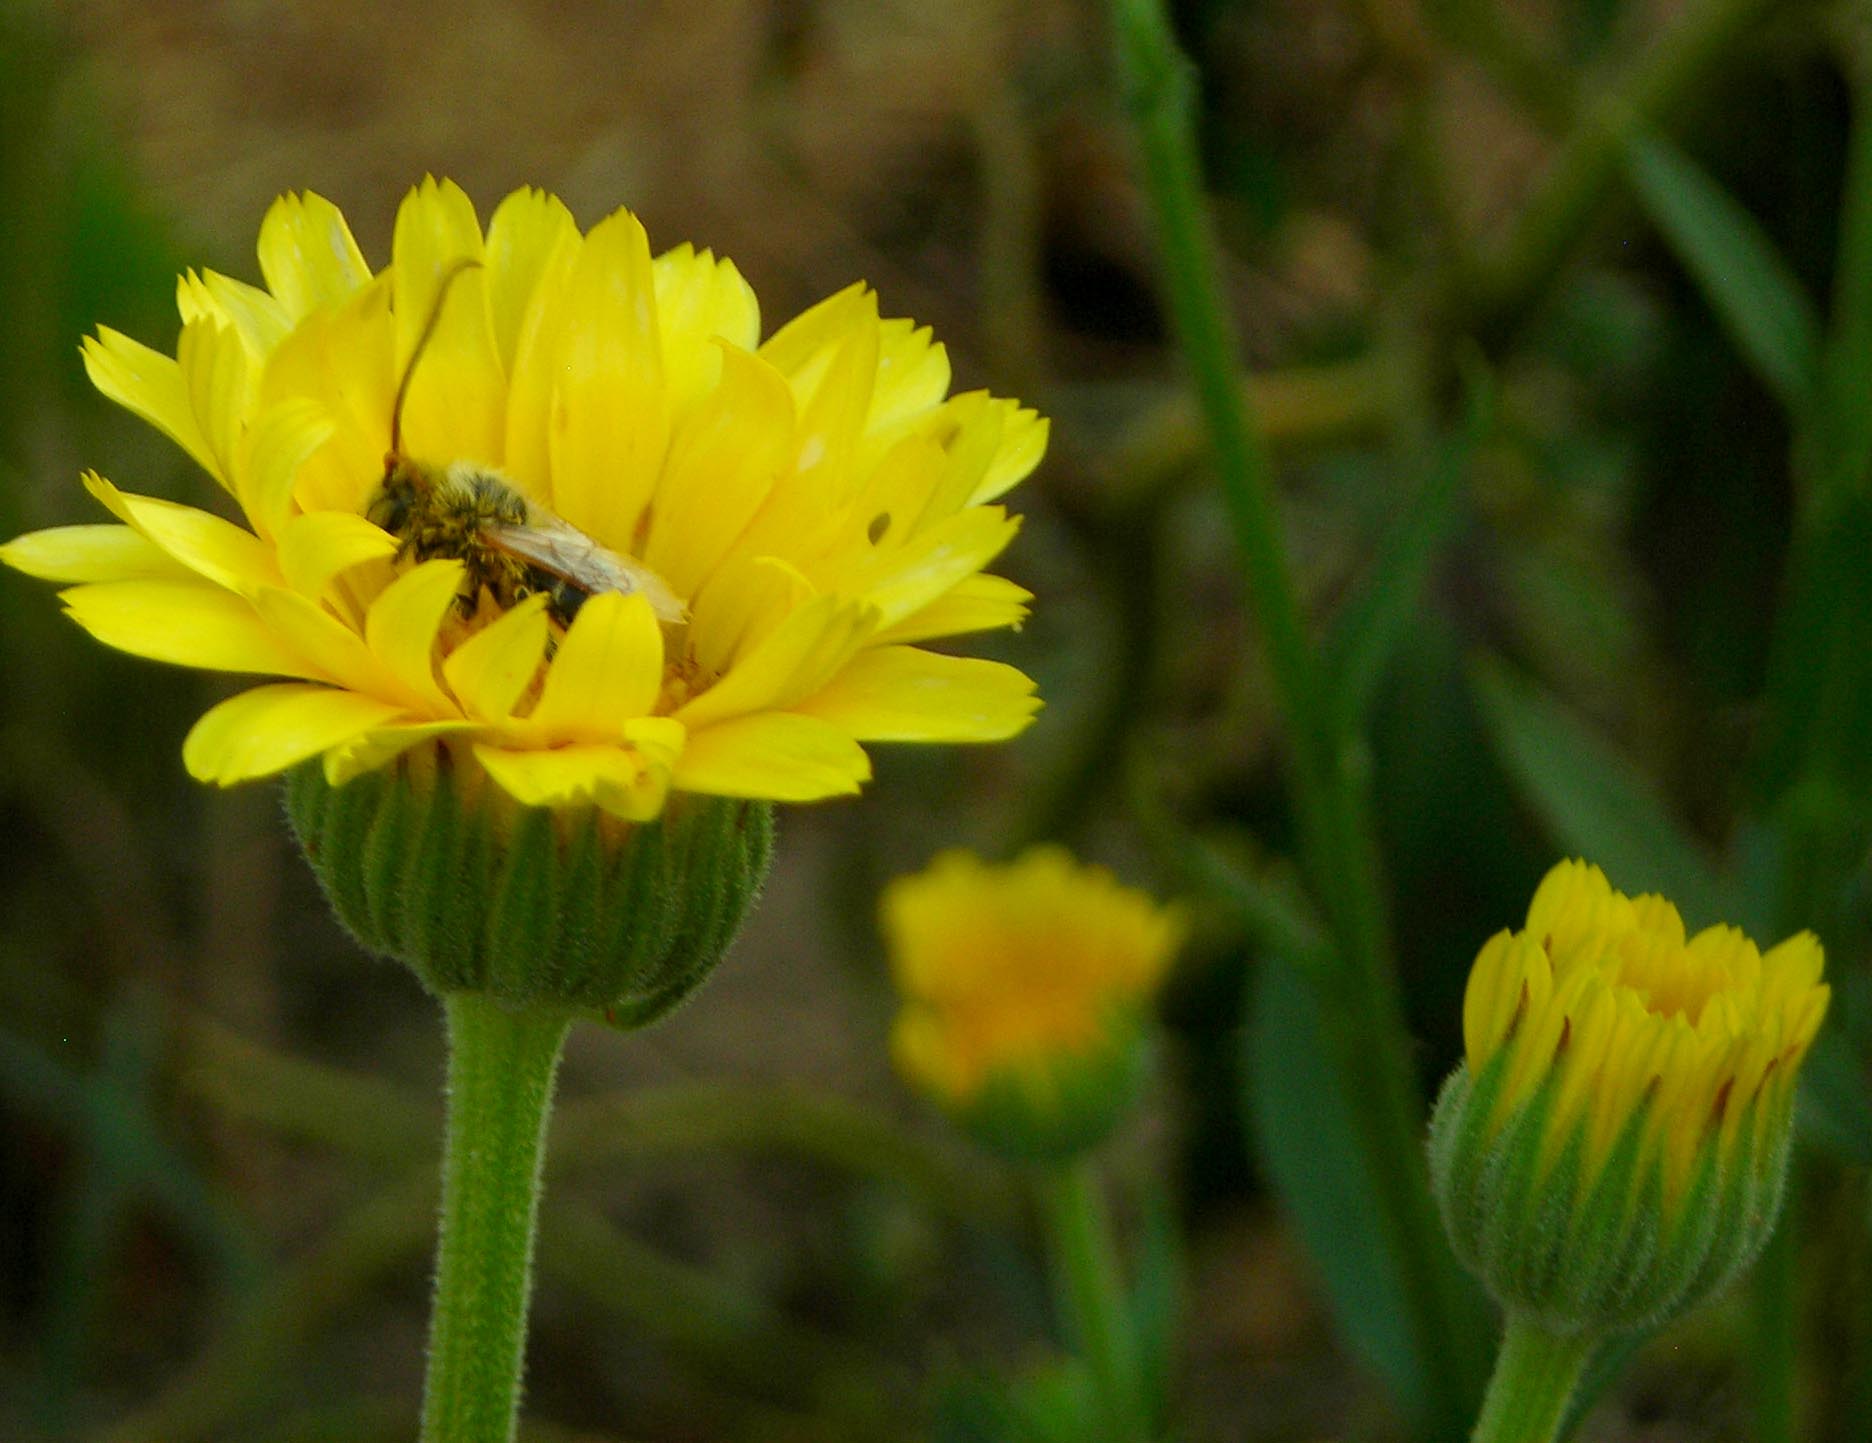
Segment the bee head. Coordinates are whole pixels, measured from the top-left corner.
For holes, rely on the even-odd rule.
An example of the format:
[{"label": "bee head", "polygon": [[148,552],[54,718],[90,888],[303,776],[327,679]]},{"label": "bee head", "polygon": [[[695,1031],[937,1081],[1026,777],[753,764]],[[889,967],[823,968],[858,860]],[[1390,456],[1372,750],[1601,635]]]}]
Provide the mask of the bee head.
[{"label": "bee head", "polygon": [[420,470],[395,454],[387,455],[383,480],[372,496],[365,513],[367,520],[398,537],[405,534],[428,485]]}]

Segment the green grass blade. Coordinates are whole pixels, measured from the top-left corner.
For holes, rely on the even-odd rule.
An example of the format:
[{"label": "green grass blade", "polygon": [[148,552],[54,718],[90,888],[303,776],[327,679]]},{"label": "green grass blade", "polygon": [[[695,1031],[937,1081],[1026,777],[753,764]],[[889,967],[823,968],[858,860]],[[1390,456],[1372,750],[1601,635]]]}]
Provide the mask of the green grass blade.
[{"label": "green grass blade", "polygon": [[1331,714],[1341,736],[1351,735],[1360,724],[1395,649],[1417,611],[1423,588],[1438,552],[1453,531],[1461,511],[1457,502],[1488,414],[1487,397],[1478,392],[1465,426],[1434,449],[1415,494],[1408,501],[1401,522],[1388,529],[1386,541],[1361,587],[1337,617],[1325,641],[1323,660]]},{"label": "green grass blade", "polygon": [[1420,1425],[1430,1406],[1423,1381],[1428,1370],[1414,1348],[1403,1283],[1385,1236],[1371,1176],[1342,1082],[1332,1064],[1319,1002],[1309,978],[1290,966],[1262,965],[1255,974],[1244,1070],[1246,1120],[1256,1144],[1256,1154],[1313,1261],[1340,1337],[1388,1386],[1401,1411]]},{"label": "green grass blade", "polygon": [[1829,501],[1843,491],[1863,489],[1872,452],[1872,409],[1864,401],[1872,391],[1872,59],[1860,44],[1852,66],[1852,119],[1840,212],[1831,313],[1823,363],[1823,393],[1811,436],[1804,437],[1806,469],[1812,485],[1808,501]]},{"label": "green grass blade", "polygon": [[1740,353],[1792,417],[1805,418],[1816,401],[1820,370],[1821,328],[1817,310],[1788,265],[1756,220],[1692,160],[1655,135],[1638,135],[1627,141],[1626,170],[1643,205],[1734,341]]}]

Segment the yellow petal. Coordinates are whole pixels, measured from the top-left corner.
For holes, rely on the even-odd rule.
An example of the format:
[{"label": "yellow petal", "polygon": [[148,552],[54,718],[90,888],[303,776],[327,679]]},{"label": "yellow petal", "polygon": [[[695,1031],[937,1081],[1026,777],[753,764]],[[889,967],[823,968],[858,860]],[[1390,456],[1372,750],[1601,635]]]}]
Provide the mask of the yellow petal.
[{"label": "yellow petal", "polygon": [[317,512],[294,516],[281,534],[278,547],[278,562],[286,583],[308,598],[320,599],[334,576],[369,561],[388,559],[396,551],[396,540],[361,516],[347,512]]},{"label": "yellow petal", "polygon": [[243,455],[235,474],[242,490],[238,500],[261,534],[276,537],[283,532],[291,515],[296,485],[302,466],[330,440],[335,429],[332,419],[319,402],[299,396],[266,408],[243,436],[241,448]]},{"label": "yellow petal", "polygon": [[215,457],[197,420],[178,361],[109,328],[100,326],[95,337],[85,337],[81,349],[87,373],[99,392],[129,410],[177,443],[210,474],[222,480]]},{"label": "yellow petal", "polygon": [[1481,948],[1466,985],[1463,1008],[1463,1026],[1466,1055],[1472,1068],[1480,1069],[1491,1058],[1511,1020],[1520,995],[1521,973],[1518,967],[1519,955],[1512,933],[1504,930],[1491,937]]},{"label": "yellow petal", "polygon": [[443,661],[444,678],[467,714],[493,722],[508,718],[531,683],[543,657],[549,629],[545,594],[534,594],[453,649]]},{"label": "yellow petal", "polygon": [[949,457],[933,438],[911,433],[891,445],[871,464],[840,528],[843,534],[829,560],[835,564],[848,563],[854,558],[895,550],[943,515],[931,514],[942,485]]},{"label": "yellow petal", "polygon": [[263,221],[258,239],[258,258],[263,278],[289,318],[296,322],[314,309],[341,301],[370,278],[370,271],[340,211],[329,201],[310,191],[300,194],[283,194],[273,203]]},{"label": "yellow petal", "polygon": [[249,601],[219,587],[200,581],[128,580],[85,584],[60,593],[72,618],[106,645],[154,660],[206,669],[297,676],[316,675],[307,661],[262,621]]},{"label": "yellow petal", "polygon": [[[803,475],[822,469],[835,477],[847,463],[866,424],[877,382],[881,326],[877,317],[875,295],[866,292],[852,312],[846,334],[833,345],[822,376],[814,384],[797,375],[793,379],[800,406],[798,471]],[[841,505],[849,497],[832,494],[830,500]]]},{"label": "yellow petal", "polygon": [[205,316],[183,327],[176,356],[197,422],[216,463],[215,475],[231,485],[237,446],[250,419],[259,366],[231,323]]},{"label": "yellow petal", "polygon": [[361,775],[379,768],[416,745],[443,735],[456,734],[474,729],[475,724],[467,721],[446,721],[396,725],[373,729],[324,752],[323,769],[327,783],[332,786],[341,786]]},{"label": "yellow petal", "polygon": [[398,710],[395,706],[345,690],[300,684],[281,684],[251,689],[215,706],[194,725],[183,745],[184,764],[196,780],[226,785],[274,774],[393,719]]},{"label": "yellow petal", "polygon": [[795,452],[793,395],[778,371],[745,351],[722,346],[721,381],[677,432],[657,495],[645,548],[645,560],[680,596],[694,597],[734,544]]},{"label": "yellow petal", "polygon": [[309,674],[366,694],[390,698],[401,691],[386,667],[352,628],[341,622],[315,600],[283,587],[262,589],[252,598],[254,608],[268,628],[308,662]]},{"label": "yellow petal", "polygon": [[99,524],[56,527],[28,533],[0,545],[0,561],[26,574],[42,580],[70,583],[147,579],[188,580],[195,574],[133,528],[123,525]]},{"label": "yellow petal", "polygon": [[560,377],[561,356],[568,328],[578,323],[567,293],[567,281],[585,244],[575,229],[549,256],[532,299],[520,323],[508,380],[504,471],[530,495],[542,499],[552,510],[563,512],[552,472],[552,437],[558,423],[553,396]]},{"label": "yellow petal", "polygon": [[[477,461],[498,467],[503,459],[505,390],[490,317],[483,240],[472,202],[453,182],[428,179],[409,193],[399,210],[393,239],[392,304],[396,330],[395,375],[410,377],[401,419],[404,453],[422,458]],[[410,371],[415,345],[434,315],[435,325],[425,350]]]},{"label": "yellow petal", "polygon": [[540,701],[529,719],[551,739],[610,741],[619,736],[624,719],[646,715],[654,705],[663,680],[663,636],[651,606],[642,596],[604,593],[585,601],[563,639],[548,671]]},{"label": "yellow petal", "polygon": [[952,376],[946,349],[934,340],[931,328],[903,319],[891,319],[881,322],[877,385],[868,426],[874,429],[887,429],[942,402]]},{"label": "yellow petal", "polygon": [[434,662],[437,631],[455,603],[461,584],[464,564],[454,559],[437,559],[420,564],[401,575],[373,600],[366,618],[365,640],[370,650],[403,689],[415,707],[427,712],[451,712],[455,708],[436,680]]},{"label": "yellow petal", "polygon": [[718,340],[749,352],[759,343],[759,311],[755,293],[732,262],[684,244],[656,258],[652,266],[671,415],[681,418],[714,386],[723,366]]},{"label": "yellow petal", "polygon": [[262,585],[277,583],[279,575],[270,549],[253,534],[209,512],[160,499],[124,493],[93,471],[83,477],[87,489],[106,507],[191,571],[229,590],[247,593]]},{"label": "yellow petal", "polygon": [[775,556],[738,557],[721,568],[692,600],[688,644],[704,674],[714,676],[726,672],[736,657],[752,649],[818,592],[811,582],[795,567]]},{"label": "yellow petal", "polygon": [[983,574],[966,577],[942,596],[882,631],[874,639],[879,643],[907,643],[1010,627],[1019,627],[1028,615],[1032,592],[1002,577]]},{"label": "yellow petal", "polygon": [[790,615],[762,641],[740,657],[715,684],[674,713],[693,732],[741,714],[784,709],[822,690],[862,645],[876,625],[876,614],[868,607],[834,596],[819,596]]},{"label": "yellow petal", "polygon": [[573,264],[563,301],[570,315],[560,340],[548,438],[553,506],[568,521],[614,549],[631,552],[637,520],[652,494],[668,441],[668,420],[660,341],[647,241],[641,224],[629,212],[618,211],[592,229]]},{"label": "yellow petal", "polygon": [[295,478],[293,494],[305,509],[362,510],[365,498],[383,473],[398,373],[395,369],[395,319],[389,310],[393,278],[386,272],[335,309],[309,314],[269,358],[262,376],[257,406],[260,417],[283,405],[313,406],[332,423],[331,439],[304,462]]},{"label": "yellow petal", "polygon": [[648,716],[625,720],[623,727],[624,738],[637,753],[653,765],[667,769],[671,768],[686,742],[687,729],[671,717]]},{"label": "yellow petal", "polygon": [[283,306],[268,292],[209,269],[187,271],[178,281],[177,302],[185,326],[211,318],[232,327],[251,356],[259,360],[278,346],[291,327]]},{"label": "yellow petal", "polygon": [[1004,740],[1027,728],[1039,708],[1033,681],[1013,667],[989,660],[942,655],[904,646],[869,649],[852,660],[830,685],[795,710],[830,722],[861,741],[937,742],[980,742]]},{"label": "yellow petal", "polygon": [[685,791],[781,801],[805,801],[856,793],[871,774],[869,759],[847,733],[818,719],[782,713],[767,713],[739,718],[691,734],[676,766],[675,785]]},{"label": "yellow petal", "polygon": [[1050,434],[1050,422],[1033,411],[1007,399],[993,397],[988,404],[1001,412],[1003,424],[998,446],[979,483],[968,499],[970,504],[980,504],[998,498],[1033,471],[1044,455]]},{"label": "yellow petal", "polygon": [[492,778],[524,805],[559,808],[592,804],[629,820],[648,820],[660,813],[668,788],[668,771],[649,764],[632,749],[615,745],[585,744],[545,750],[511,750],[484,744],[475,746],[475,754]]},{"label": "yellow petal", "polygon": [[[830,349],[849,331],[856,317],[863,314],[869,295],[868,286],[858,281],[819,302],[784,325],[760,347],[760,356],[791,379],[806,377],[815,366],[822,367],[829,361]],[[870,300],[870,309],[875,312],[875,300]]]},{"label": "yellow petal", "polygon": [[839,579],[841,588],[859,592],[878,609],[884,625],[891,625],[921,610],[991,562],[1011,541],[1019,529],[1019,518],[1011,518],[999,507],[980,507],[964,511],[931,528],[897,549],[880,552],[870,563]]},{"label": "yellow petal", "polygon": [[489,225],[486,246],[489,271],[488,296],[497,353],[504,374],[512,375],[523,330],[544,278],[555,273],[556,258],[562,250],[568,257],[580,238],[571,213],[558,198],[536,189],[524,188],[509,195],[494,212]]},{"label": "yellow petal", "polygon": [[[793,464],[778,478],[767,499],[736,545],[743,555],[801,555],[819,546],[829,522],[841,517],[863,481],[863,472],[853,464],[875,382],[879,330],[874,296],[865,291],[855,294],[845,334],[798,372],[786,373],[794,391],[798,408],[797,449]],[[764,360],[787,351],[770,343],[759,352]]]}]

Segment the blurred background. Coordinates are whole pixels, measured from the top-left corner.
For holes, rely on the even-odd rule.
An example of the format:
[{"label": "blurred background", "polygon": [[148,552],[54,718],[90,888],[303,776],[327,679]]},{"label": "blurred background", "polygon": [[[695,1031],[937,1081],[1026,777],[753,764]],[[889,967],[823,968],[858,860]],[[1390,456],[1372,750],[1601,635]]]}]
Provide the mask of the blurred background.
[{"label": "blurred background", "polygon": [[[641,1036],[577,1030],[565,1068],[529,1365],[528,1437],[655,1440],[997,1438],[977,1384],[1058,1352],[1019,1187],[902,1092],[885,1054],[891,1003],[874,917],[880,884],[954,843],[1002,856],[1050,837],[1195,910],[1200,924],[1168,990],[1160,1083],[1110,1159],[1126,1228],[1181,1260],[1175,1436],[1195,1440],[1399,1436],[1378,1340],[1335,1325],[1361,1297],[1357,1261],[1290,1222],[1306,1094],[1286,1033],[1255,1032],[1255,888],[1291,849],[1275,716],[1222,511],[1159,303],[1150,228],[1100,9],[1088,0],[449,0],[338,7],[306,0],[12,0],[0,10],[0,535],[96,517],[75,476],[93,466],[127,489],[214,504],[184,456],[89,390],[77,340],[102,322],[165,350],[175,340],[174,275],[196,264],[257,281],[252,239],[277,192],[310,187],[337,203],[378,265],[402,194],[426,172],[459,180],[486,214],[519,184],[556,191],[585,225],[628,204],[661,249],[687,240],[733,257],[759,293],[767,328],[858,277],[947,342],[958,384],[1017,395],[1054,418],[1050,458],[1010,499],[1027,524],[999,567],[1038,596],[1025,630],[976,646],[1033,674],[1048,708],[1020,741],[997,749],[882,750],[865,798],[782,813],[778,867],[742,941],[696,1002]],[[1398,953],[1426,1092],[1455,1062],[1466,966],[1564,849],[1569,779],[1543,763],[1581,750],[1746,879],[1779,600],[1798,500],[1794,429],[1727,310],[1592,133],[1623,106],[1641,115],[1748,214],[1808,295],[1832,294],[1861,32],[1854,6],[1708,0],[1189,0],[1172,8],[1201,83],[1200,135],[1226,271],[1308,610],[1325,625],[1358,590],[1418,494],[1449,474],[1420,600],[1373,681],[1367,756]],[[211,794],[186,780],[178,746],[217,684],[104,651],[62,620],[48,588],[5,573],[0,594],[0,1436],[25,1439],[389,1439],[411,1434],[421,1371],[442,1041],[434,1005],[400,969],[362,956],[331,921],[285,830],[276,788]],[[1868,1279],[1863,1168],[1830,1171],[1796,1223],[1810,1268],[1790,1377],[1811,1438],[1859,1438]],[[1737,1437],[1749,1410],[1748,1297],[1700,1312],[1644,1353],[1589,1426],[1599,1440]],[[1817,926],[1849,1018],[1865,979],[1864,833],[1847,824]],[[1829,818],[1865,809],[1842,767],[1807,801]]]}]

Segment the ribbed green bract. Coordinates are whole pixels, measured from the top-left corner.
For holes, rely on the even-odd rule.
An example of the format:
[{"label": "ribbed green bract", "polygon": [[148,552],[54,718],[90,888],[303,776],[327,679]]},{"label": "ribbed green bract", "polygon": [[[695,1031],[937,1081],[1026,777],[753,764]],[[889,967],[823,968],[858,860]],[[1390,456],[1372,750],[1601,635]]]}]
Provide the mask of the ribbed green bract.
[{"label": "ribbed green bract", "polygon": [[340,919],[366,949],[402,961],[437,995],[467,992],[491,995],[514,1007],[600,1013],[620,1027],[642,1027],[676,1006],[702,982],[729,946],[766,875],[773,847],[772,807],[749,800],[673,795],[658,821],[628,824],[593,808],[563,810],[523,807],[480,777],[460,778],[443,753],[432,766],[396,761],[334,788],[314,761],[287,775],[287,810],[295,834]]},{"label": "ribbed green bract", "polygon": [[1504,1051],[1473,1075],[1465,1062],[1447,1081],[1431,1123],[1430,1160],[1433,1187],[1455,1250],[1505,1309],[1556,1336],[1624,1331],[1661,1324],[1726,1286],[1754,1259],[1772,1232],[1781,1204],[1791,1132],[1790,1107],[1781,1102],[1774,1117],[1746,1116],[1726,1157],[1712,1136],[1701,1146],[1680,1194],[1667,1202],[1658,1147],[1646,1132],[1646,1111],[1635,1113],[1597,1168],[1585,1168],[1584,1124],[1576,1124],[1549,1166],[1540,1167],[1555,1089],[1548,1081],[1505,1118],[1491,1122],[1508,1057]]}]

